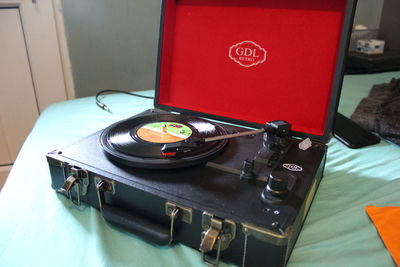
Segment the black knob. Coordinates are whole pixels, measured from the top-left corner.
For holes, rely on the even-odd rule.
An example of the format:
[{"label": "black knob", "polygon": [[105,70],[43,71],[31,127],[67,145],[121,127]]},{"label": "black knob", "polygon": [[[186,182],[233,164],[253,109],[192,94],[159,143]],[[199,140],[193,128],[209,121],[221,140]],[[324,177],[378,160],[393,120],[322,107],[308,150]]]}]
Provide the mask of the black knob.
[{"label": "black knob", "polygon": [[265,190],[267,190],[271,195],[276,196],[281,196],[287,193],[288,189],[288,181],[287,177],[283,176],[275,175],[272,173],[271,173],[269,178],[268,183]]}]

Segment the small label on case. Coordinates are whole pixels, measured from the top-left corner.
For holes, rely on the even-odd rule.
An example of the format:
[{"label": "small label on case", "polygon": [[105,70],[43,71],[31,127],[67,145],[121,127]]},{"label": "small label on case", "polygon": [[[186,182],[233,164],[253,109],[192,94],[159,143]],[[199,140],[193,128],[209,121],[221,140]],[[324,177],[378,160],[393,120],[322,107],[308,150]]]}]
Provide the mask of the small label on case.
[{"label": "small label on case", "polygon": [[240,65],[244,67],[250,67],[265,62],[266,60],[267,51],[259,45],[252,41],[243,41],[231,46],[229,49],[229,58]]},{"label": "small label on case", "polygon": [[295,164],[289,163],[284,163],[282,166],[286,169],[290,171],[299,172],[303,170],[303,168],[302,167]]}]

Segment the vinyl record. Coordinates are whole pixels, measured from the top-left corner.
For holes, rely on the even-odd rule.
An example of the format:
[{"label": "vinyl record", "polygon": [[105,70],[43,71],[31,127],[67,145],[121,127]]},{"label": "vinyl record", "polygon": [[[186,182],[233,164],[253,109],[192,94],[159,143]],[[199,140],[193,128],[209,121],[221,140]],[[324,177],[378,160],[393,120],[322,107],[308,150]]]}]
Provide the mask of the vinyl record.
[{"label": "vinyl record", "polygon": [[169,143],[180,142],[185,140],[190,141],[196,138],[204,138],[228,134],[225,129],[218,124],[193,116],[164,113],[160,114],[156,112],[154,113],[145,113],[114,124],[104,130],[101,135],[100,139],[100,143],[105,153],[112,160],[132,167],[163,169],[185,167],[201,163],[206,161],[213,157],[223,149],[228,142],[225,140],[205,143],[197,148],[178,157],[166,157],[160,152],[164,144]]}]

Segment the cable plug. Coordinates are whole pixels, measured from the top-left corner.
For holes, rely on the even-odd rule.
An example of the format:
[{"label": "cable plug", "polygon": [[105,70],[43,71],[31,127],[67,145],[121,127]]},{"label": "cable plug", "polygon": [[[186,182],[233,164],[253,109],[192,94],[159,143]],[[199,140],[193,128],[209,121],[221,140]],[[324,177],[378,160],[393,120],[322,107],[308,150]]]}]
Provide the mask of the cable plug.
[{"label": "cable plug", "polygon": [[106,105],[102,103],[97,101],[96,103],[97,105],[98,106],[102,109],[106,111],[107,111],[112,114],[112,113],[109,107]]}]

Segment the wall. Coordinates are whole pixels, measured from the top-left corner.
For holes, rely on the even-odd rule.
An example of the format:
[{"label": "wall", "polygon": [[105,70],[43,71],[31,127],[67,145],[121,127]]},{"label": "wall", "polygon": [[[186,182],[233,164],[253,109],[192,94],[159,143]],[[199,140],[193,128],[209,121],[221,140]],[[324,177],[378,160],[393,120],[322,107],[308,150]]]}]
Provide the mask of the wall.
[{"label": "wall", "polygon": [[377,29],[379,28],[384,0],[358,0],[357,8],[356,11],[355,15],[354,24],[363,24],[367,26],[368,28],[373,29]]},{"label": "wall", "polygon": [[156,55],[158,38],[160,0],[116,0],[112,1],[106,0],[62,0],[62,4],[69,50],[76,93],[77,97],[93,95],[101,89],[112,89],[135,90],[152,89],[155,85]]}]

